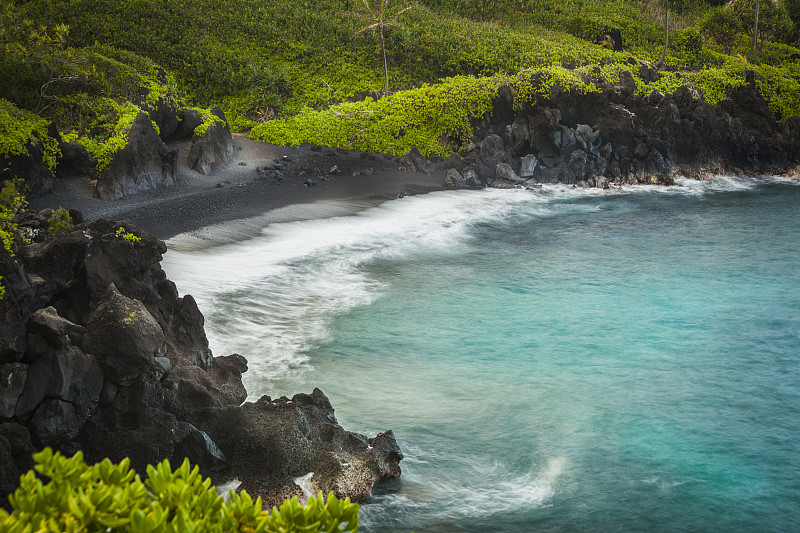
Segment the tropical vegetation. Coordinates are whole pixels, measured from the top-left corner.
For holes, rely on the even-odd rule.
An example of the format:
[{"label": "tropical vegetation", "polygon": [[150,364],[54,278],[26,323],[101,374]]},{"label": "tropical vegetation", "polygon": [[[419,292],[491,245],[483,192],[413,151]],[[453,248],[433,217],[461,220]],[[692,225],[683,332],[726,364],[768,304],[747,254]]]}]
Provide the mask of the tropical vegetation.
[{"label": "tropical vegetation", "polygon": [[264,508],[260,498],[253,500],[246,491],[228,493],[223,495],[186,460],[174,470],[167,460],[147,468],[145,480],[131,468],[128,458],[116,464],[107,459],[92,465],[86,464],[80,451],[70,458],[46,448],[34,455],[35,468],[21,476],[19,488],[9,498],[12,512],[0,508],[0,530],[7,533],[41,532],[45,533],[112,532],[148,533],[233,532],[250,533],[323,533],[357,532],[359,527],[359,506],[348,499],[337,499],[333,493],[311,497],[303,505],[295,497],[270,510]]}]

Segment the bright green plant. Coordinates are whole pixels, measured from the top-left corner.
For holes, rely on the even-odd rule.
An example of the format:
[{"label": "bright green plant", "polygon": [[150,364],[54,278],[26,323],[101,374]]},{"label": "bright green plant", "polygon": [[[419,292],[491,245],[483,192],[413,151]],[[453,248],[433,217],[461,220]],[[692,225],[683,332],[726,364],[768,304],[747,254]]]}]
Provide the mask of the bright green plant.
[{"label": "bright green plant", "polygon": [[13,257],[13,240],[14,232],[19,226],[13,221],[17,215],[25,211],[28,204],[22,192],[24,189],[24,181],[20,179],[18,180],[8,180],[4,182],[2,189],[0,189],[0,237],[7,252]]},{"label": "bright green plant", "polygon": [[47,133],[48,121],[32,113],[18,108],[10,102],[0,98],[0,157],[15,155],[27,155],[29,144],[40,142],[44,148],[43,163],[53,172],[61,154],[57,141]]},{"label": "bright green plant", "polygon": [[201,136],[206,133],[209,127],[215,124],[222,124],[225,122],[207,109],[197,108],[185,108],[199,112],[202,120],[201,124],[196,127],[193,131],[193,136]]},{"label": "bright green plant", "polygon": [[60,208],[53,210],[51,215],[48,220],[48,230],[51,234],[63,231],[71,231],[75,228],[71,217],[68,211],[62,207],[58,207]]},{"label": "bright green plant", "polygon": [[347,499],[339,500],[331,492],[325,500],[321,493],[303,506],[294,498],[269,511],[263,509],[260,497],[255,502],[244,490],[239,494],[230,493],[230,500],[225,501],[211,484],[211,480],[200,475],[198,467],[191,468],[187,458],[174,472],[168,460],[147,468],[147,478],[144,482],[131,467],[128,458],[116,465],[108,459],[93,465],[86,464],[80,451],[69,459],[48,448],[34,455],[35,469],[21,476],[19,488],[9,497],[12,513],[0,509],[0,529],[5,533],[50,532],[54,533],[91,532],[170,533],[200,532],[285,533],[358,532],[358,506]]},{"label": "bright green plant", "polygon": [[124,227],[121,226],[116,230],[115,237],[124,239],[129,242],[134,243],[139,242],[142,238],[132,233],[127,231]]}]

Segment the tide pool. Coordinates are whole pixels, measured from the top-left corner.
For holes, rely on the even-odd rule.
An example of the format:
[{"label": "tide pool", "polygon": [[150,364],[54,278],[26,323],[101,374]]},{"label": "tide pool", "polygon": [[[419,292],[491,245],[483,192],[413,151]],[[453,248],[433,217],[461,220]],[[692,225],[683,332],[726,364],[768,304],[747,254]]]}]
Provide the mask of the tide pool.
[{"label": "tide pool", "polygon": [[256,237],[238,243],[201,249],[172,249],[162,264],[182,294],[193,294],[206,318],[206,328],[214,355],[240,352],[250,361],[245,383],[252,399],[322,389],[330,399],[344,428],[370,435],[392,428],[406,457],[401,479],[381,484],[361,509],[362,532],[696,531],[791,531],[800,526],[800,184],[779,180],[720,179],[709,182],[681,181],[669,188],[634,187],[608,192],[552,186],[537,191],[497,190],[438,192],[389,202],[346,216],[268,226]]}]

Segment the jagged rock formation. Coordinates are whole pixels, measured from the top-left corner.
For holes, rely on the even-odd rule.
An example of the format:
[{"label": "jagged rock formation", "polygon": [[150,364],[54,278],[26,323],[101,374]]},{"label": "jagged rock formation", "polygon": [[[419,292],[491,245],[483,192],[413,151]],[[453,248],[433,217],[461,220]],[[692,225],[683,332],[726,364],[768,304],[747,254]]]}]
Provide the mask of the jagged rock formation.
[{"label": "jagged rock formation", "polygon": [[[726,170],[741,173],[783,173],[800,163],[800,118],[793,116],[780,124],[755,88],[754,80],[734,91],[730,98],[713,107],[685,86],[667,95],[654,91],[644,99],[636,94],[633,78],[628,72],[622,72],[620,84],[602,86],[602,92],[581,94],[554,87],[549,96],[517,112],[513,111],[513,96],[509,87],[501,87],[492,111],[475,124],[475,136],[462,160],[443,169],[446,185],[456,188],[475,188],[476,184],[504,188],[554,182],[602,187],[625,184],[670,184],[678,174],[699,178]],[[657,71],[647,71],[648,76],[658,76]],[[425,169],[434,170],[437,166],[429,164]],[[419,162],[419,158],[409,156],[409,160]]]},{"label": "jagged rock formation", "polygon": [[30,453],[46,445],[70,454],[81,448],[89,461],[130,457],[134,467],[141,471],[148,465],[166,458],[179,462],[186,456],[218,483],[237,477],[251,494],[263,495],[270,505],[303,491],[292,479],[313,472],[311,487],[360,500],[366,498],[379,478],[399,476],[402,455],[390,431],[372,438],[346,431],[337,423],[332,406],[321,391],[273,400],[266,396],[254,403],[244,403],[248,395],[240,379],[248,364],[243,356],[212,357],[203,328],[203,317],[191,295],[180,298],[158,263],[166,249],[164,243],[126,223],[125,230],[142,238],[134,242],[117,235],[119,222],[104,220],[78,224],[73,231],[47,235],[48,210],[26,216],[20,224],[34,243],[20,247],[15,260],[0,248],[0,272],[7,292],[0,305],[0,494],[14,490],[19,475],[30,467]]},{"label": "jagged rock formation", "polygon": [[191,144],[189,150],[188,167],[202,174],[208,174],[215,168],[224,163],[233,151],[233,146],[231,132],[222,110],[217,106],[212,110],[212,114],[221,120],[213,124],[201,135],[192,134]]},{"label": "jagged rock formation", "polygon": [[104,200],[113,200],[151,189],[171,187],[174,183],[175,167],[177,154],[168,150],[156,131],[147,113],[141,111],[136,117],[129,131],[127,144],[113,155],[109,164],[100,172],[95,185],[95,193]]},{"label": "jagged rock formation", "polygon": [[[85,148],[76,142],[59,141],[58,146],[61,153],[54,172],[44,164],[44,151],[42,142],[30,142],[26,148],[26,153],[0,157],[0,180],[20,178],[25,182],[28,196],[36,196],[51,192],[56,179],[84,178],[94,181],[94,194],[105,200],[113,200],[136,194],[143,191],[173,186],[178,164],[178,150],[168,150],[165,142],[177,140],[189,140],[187,166],[201,174],[207,174],[225,162],[233,150],[233,139],[224,114],[218,106],[210,112],[221,121],[210,125],[202,134],[194,135],[195,128],[204,122],[200,111],[192,109],[180,109],[161,98],[153,105],[148,107],[144,101],[138,103],[143,110],[135,118],[127,134],[126,145],[114,153],[101,171],[97,171],[97,162]],[[47,133],[55,140],[62,138],[52,123]]]}]

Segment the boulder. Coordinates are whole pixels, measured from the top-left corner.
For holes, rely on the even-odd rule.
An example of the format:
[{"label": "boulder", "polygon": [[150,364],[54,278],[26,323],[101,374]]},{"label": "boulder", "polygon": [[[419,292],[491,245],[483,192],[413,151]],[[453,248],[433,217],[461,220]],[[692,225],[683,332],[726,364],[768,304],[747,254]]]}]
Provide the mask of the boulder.
[{"label": "boulder", "polygon": [[464,180],[467,187],[473,189],[481,189],[484,185],[481,181],[475,169],[470,168],[464,171]]},{"label": "boulder", "polygon": [[[90,239],[83,231],[77,230],[71,232],[61,233],[54,239],[39,243],[34,243],[21,249],[19,254],[21,261],[24,265],[29,285],[30,305],[31,311],[45,307],[54,300],[56,295],[68,291],[76,282],[85,258]],[[28,318],[23,309],[23,318]]]},{"label": "boulder", "polygon": [[151,189],[170,187],[174,185],[175,163],[175,154],[169,152],[153,126],[150,116],[144,112],[139,112],[129,130],[127,144],[113,155],[111,161],[100,173],[95,186],[95,194],[103,200],[113,200]]},{"label": "boulder", "polygon": [[[164,282],[165,275],[158,264],[166,250],[166,245],[151,235],[142,231],[130,223],[121,223],[104,219],[99,219],[88,225],[88,232],[91,237],[89,246],[85,253],[84,263],[86,283],[88,285],[89,309],[93,310],[104,296],[109,285],[113,283],[122,294],[142,302],[162,327],[166,325],[166,317],[172,311],[163,307],[162,294],[169,297],[174,287]],[[121,227],[141,239],[135,243],[116,236],[116,230]],[[177,292],[173,296],[177,300]]]},{"label": "boulder", "polygon": [[56,399],[46,399],[38,408],[28,426],[31,433],[32,440],[38,447],[49,446],[57,447],[70,444],[77,440],[82,425],[71,403]]},{"label": "boulder", "polygon": [[446,187],[456,189],[461,189],[466,187],[466,181],[463,176],[458,170],[454,168],[449,168],[446,173],[444,182]]},{"label": "boulder", "polygon": [[530,135],[528,127],[528,121],[526,116],[520,116],[512,123],[509,129],[509,138],[513,153],[522,153],[528,149],[530,145]]},{"label": "boulder", "polygon": [[178,425],[176,417],[165,409],[165,392],[154,370],[146,373],[136,382],[127,386],[116,385],[106,388],[101,396],[101,404],[94,416],[87,420],[81,431],[80,439],[81,447],[88,461],[99,461],[106,457],[117,462],[127,457],[131,459],[131,465],[138,471],[144,472],[146,467],[173,456]]},{"label": "boulder", "polygon": [[522,181],[511,166],[506,163],[497,163],[495,170],[495,179],[500,180],[505,180],[509,181],[513,183],[517,183]]},{"label": "boulder", "polygon": [[206,432],[224,453],[229,465],[221,474],[229,479],[234,477],[242,481],[241,487],[253,495],[261,496],[267,505],[279,504],[288,495],[304,496],[302,490],[294,483],[293,479],[313,473],[309,482],[313,493],[333,491],[339,497],[349,497],[355,501],[364,501],[379,479],[396,477],[400,475],[399,463],[403,457],[392,434],[388,432],[373,439],[346,431],[337,423],[331,403],[318,388],[311,394],[298,394],[292,397],[273,400],[266,396],[254,403],[246,403],[240,407],[226,407],[214,410],[198,427]]},{"label": "boulder", "polygon": [[66,346],[70,344],[80,345],[85,332],[85,328],[59,316],[55,308],[51,306],[35,311],[30,317],[28,323],[28,331],[35,333],[39,333],[50,344],[56,346]]},{"label": "boulder", "polygon": [[529,178],[533,176],[536,168],[539,162],[537,158],[533,154],[529,154],[521,157],[520,178]]},{"label": "boulder", "polygon": [[88,324],[82,347],[84,351],[95,356],[103,371],[111,380],[120,385],[127,386],[138,380],[146,370],[154,364],[154,357],[163,355],[166,349],[163,332],[156,321],[141,302],[124,296],[111,284]]},{"label": "boulder", "polygon": [[188,167],[202,174],[208,174],[215,168],[223,164],[233,151],[233,142],[229,126],[222,111],[218,106],[212,110],[212,114],[222,120],[209,126],[204,133],[193,137],[190,145]]},{"label": "boulder", "polygon": [[624,48],[622,35],[620,29],[605,27],[597,36],[594,43],[605,47],[614,51],[623,51]]},{"label": "boulder", "polygon": [[169,357],[172,365],[189,364],[208,370],[212,360],[212,355],[204,329],[204,318],[192,296],[187,295],[178,300],[174,306],[172,319],[166,333],[168,345],[167,357]]}]

